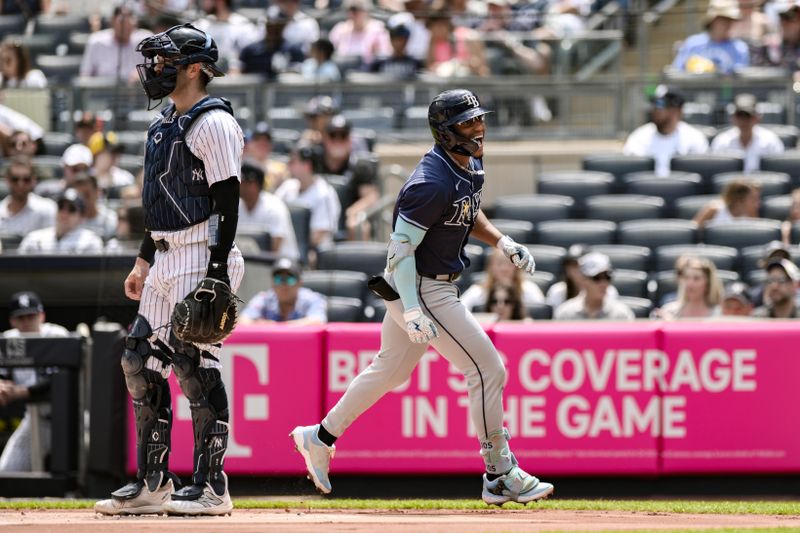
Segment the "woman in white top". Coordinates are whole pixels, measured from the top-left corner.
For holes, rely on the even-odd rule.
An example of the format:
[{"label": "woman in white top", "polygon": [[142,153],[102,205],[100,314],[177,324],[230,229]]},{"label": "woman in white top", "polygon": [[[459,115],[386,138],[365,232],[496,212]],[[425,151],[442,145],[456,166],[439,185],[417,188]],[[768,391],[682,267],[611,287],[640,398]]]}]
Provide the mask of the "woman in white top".
[{"label": "woman in white top", "polygon": [[707,224],[729,222],[739,218],[758,218],[761,203],[760,186],[757,182],[745,180],[731,180],[723,189],[720,198],[713,200],[701,208],[693,220],[701,227]]},{"label": "woman in white top", "polygon": [[720,305],[722,292],[722,285],[718,277],[715,265],[709,259],[688,255],[677,258],[676,269],[678,277],[678,294],[677,299],[654,311],[653,316],[669,320],[681,318],[704,318],[721,315]]},{"label": "woman in white top", "polygon": [[27,49],[21,42],[10,39],[5,39],[0,45],[0,88],[43,88],[47,87],[47,81],[45,76],[40,70],[31,68],[31,63],[29,54]]},{"label": "woman in white top", "polygon": [[522,294],[521,302],[523,306],[531,305],[544,302],[545,298],[540,288],[532,280],[523,278],[522,271],[509,262],[501,251],[496,250],[489,258],[486,269],[487,275],[483,282],[474,284],[467,289],[461,297],[461,301],[467,309],[471,310],[484,306],[488,311],[488,306],[492,288],[499,286],[514,287],[516,294]]}]

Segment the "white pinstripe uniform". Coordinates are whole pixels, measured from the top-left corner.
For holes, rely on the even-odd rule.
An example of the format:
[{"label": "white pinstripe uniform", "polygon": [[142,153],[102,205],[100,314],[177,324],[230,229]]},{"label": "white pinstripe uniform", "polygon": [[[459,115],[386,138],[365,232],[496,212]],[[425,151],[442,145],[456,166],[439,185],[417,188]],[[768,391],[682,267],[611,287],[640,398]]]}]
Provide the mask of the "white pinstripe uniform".
[{"label": "white pinstripe uniform", "polygon": [[[177,231],[152,231],[152,238],[157,241],[163,239],[170,245],[166,252],[156,251],[154,262],[145,281],[140,302],[139,313],[146,318],[158,339],[169,345],[170,328],[164,326],[168,324],[174,306],[193,290],[205,275],[210,256],[208,224],[208,220]],[[187,145],[193,154],[203,161],[209,186],[241,174],[241,161],[244,143],[242,130],[232,115],[220,109],[214,109],[200,115],[185,136]],[[228,258],[228,272],[233,292],[237,291],[244,275],[244,261],[238,248],[234,244]],[[163,368],[159,359],[149,357],[146,368],[160,372],[165,378],[169,376],[171,367]],[[218,358],[221,346],[200,344],[199,348]],[[219,361],[203,357],[200,365],[207,368],[220,367]]]}]

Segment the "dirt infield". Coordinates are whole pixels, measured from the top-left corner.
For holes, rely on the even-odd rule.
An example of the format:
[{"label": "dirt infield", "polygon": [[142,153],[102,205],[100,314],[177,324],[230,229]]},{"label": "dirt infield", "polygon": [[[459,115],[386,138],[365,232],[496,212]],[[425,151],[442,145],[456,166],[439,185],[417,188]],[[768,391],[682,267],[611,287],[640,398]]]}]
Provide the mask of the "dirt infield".
[{"label": "dirt infield", "polygon": [[42,510],[38,511],[0,511],[0,528],[4,533],[20,531],[69,533],[98,532],[110,533],[181,532],[245,532],[318,533],[322,531],[346,531],[356,533],[412,533],[445,533],[577,531],[684,529],[786,527],[800,527],[800,516],[689,514],[542,510],[532,509],[526,510],[446,511],[350,511],[321,510],[317,511],[281,510],[237,510],[229,517],[188,518],[174,517],[104,517],[87,510],[65,511]]}]

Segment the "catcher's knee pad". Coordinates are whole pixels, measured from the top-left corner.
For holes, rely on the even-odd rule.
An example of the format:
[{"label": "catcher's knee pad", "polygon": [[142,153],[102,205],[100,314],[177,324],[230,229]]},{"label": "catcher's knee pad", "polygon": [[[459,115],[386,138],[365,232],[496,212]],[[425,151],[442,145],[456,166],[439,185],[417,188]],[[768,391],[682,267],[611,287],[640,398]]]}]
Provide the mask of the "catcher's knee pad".
[{"label": "catcher's knee pad", "polygon": [[[142,399],[151,385],[164,380],[159,372],[145,368],[150,357],[158,359],[163,369],[170,364],[169,355],[163,350],[152,346],[149,339],[152,334],[152,329],[146,318],[141,315],[137,315],[132,325],[130,332],[125,340],[125,346],[121,360],[121,365],[125,376],[127,389],[133,399]],[[153,374],[158,375],[161,379],[156,378]]]}]

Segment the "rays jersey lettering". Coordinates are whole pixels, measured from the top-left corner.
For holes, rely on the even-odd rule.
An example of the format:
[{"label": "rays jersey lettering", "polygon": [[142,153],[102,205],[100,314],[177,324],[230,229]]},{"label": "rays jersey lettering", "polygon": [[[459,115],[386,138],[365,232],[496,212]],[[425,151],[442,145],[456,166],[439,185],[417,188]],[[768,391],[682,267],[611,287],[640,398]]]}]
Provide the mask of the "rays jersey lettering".
[{"label": "rays jersey lettering", "polygon": [[471,227],[474,223],[479,211],[482,191],[479,191],[471,195],[467,195],[460,198],[452,204],[455,210],[451,218],[443,224],[453,226],[464,226]]}]

